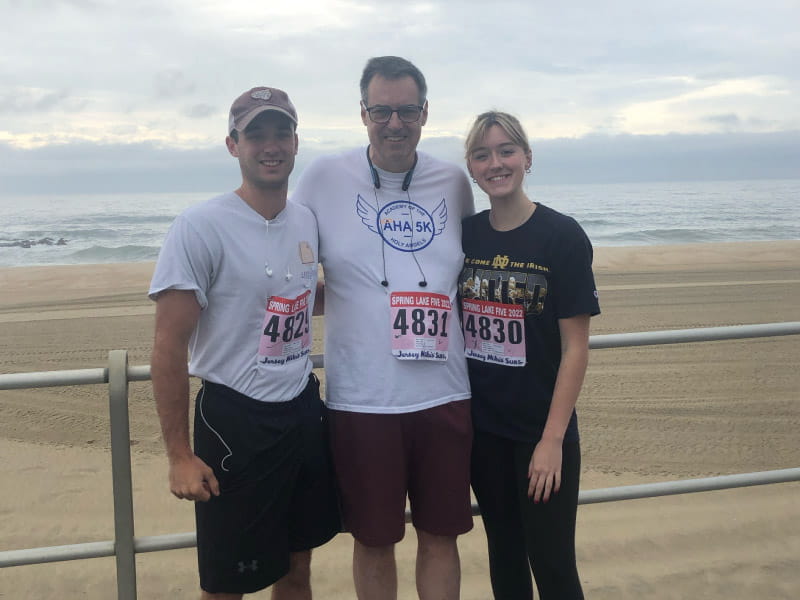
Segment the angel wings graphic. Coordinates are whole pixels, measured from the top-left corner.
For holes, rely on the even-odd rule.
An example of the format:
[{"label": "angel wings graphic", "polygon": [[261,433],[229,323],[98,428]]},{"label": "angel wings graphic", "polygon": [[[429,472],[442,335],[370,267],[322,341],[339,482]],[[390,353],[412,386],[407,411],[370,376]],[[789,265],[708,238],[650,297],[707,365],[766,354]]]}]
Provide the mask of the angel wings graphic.
[{"label": "angel wings graphic", "polygon": [[369,230],[377,234],[381,235],[379,225],[381,213],[384,213],[389,206],[400,203],[407,205],[418,212],[427,216],[431,221],[433,229],[433,236],[439,235],[444,231],[447,220],[447,211],[446,200],[443,198],[430,214],[423,208],[417,204],[406,201],[389,203],[379,212],[377,208],[373,206],[358,193],[356,205],[357,214],[360,216],[363,223]]}]

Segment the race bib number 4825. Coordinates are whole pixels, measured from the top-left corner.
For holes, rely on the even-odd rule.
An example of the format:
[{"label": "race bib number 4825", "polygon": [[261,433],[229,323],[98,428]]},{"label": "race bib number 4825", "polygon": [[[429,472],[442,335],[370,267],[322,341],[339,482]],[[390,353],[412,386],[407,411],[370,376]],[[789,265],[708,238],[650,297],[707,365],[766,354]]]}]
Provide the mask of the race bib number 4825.
[{"label": "race bib number 4825", "polygon": [[304,357],[309,353],[311,344],[309,299],[311,292],[308,290],[293,300],[272,295],[267,302],[265,317],[259,347],[259,362],[266,364],[283,364]]},{"label": "race bib number 4825", "polygon": [[465,342],[465,353],[467,357],[485,362],[520,367],[526,364],[524,328],[524,306],[472,299],[462,299],[463,327]]},{"label": "race bib number 4825", "polygon": [[451,302],[448,296],[440,294],[423,292],[393,292],[390,296],[392,342],[392,355],[401,360],[426,360],[443,361],[447,360],[449,344],[448,330],[452,312]]}]

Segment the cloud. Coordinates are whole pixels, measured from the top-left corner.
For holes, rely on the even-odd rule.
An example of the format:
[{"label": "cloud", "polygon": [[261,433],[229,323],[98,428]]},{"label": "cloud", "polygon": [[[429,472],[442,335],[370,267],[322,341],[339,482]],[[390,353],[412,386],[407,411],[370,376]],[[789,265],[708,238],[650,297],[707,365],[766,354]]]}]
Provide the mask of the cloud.
[{"label": "cloud", "polygon": [[219,108],[209,104],[196,104],[187,108],[184,113],[187,116],[194,119],[203,119],[217,113]]},{"label": "cloud", "polygon": [[32,88],[17,88],[0,95],[0,113],[29,114],[37,115],[55,110],[61,110],[71,113],[79,112],[85,108],[88,103],[85,99],[75,98],[71,96],[70,92],[64,89],[60,90],[52,90]]},{"label": "cloud", "polygon": [[595,183],[641,181],[752,179],[771,178],[781,179],[800,178],[800,131],[750,134],[731,133],[708,135],[683,135],[677,134],[649,136],[616,135],[593,135],[578,139],[565,139],[533,141],[535,182],[544,183]]},{"label": "cloud", "polygon": [[[740,134],[644,136],[595,134],[579,138],[533,139],[534,171],[531,184],[559,184],[625,182],[635,181],[782,178],[800,178],[800,131],[757,134]],[[240,180],[238,164],[226,151],[220,136],[219,144],[191,149],[178,149],[153,143],[121,144],[93,144],[85,142],[23,149],[0,143],[0,171],[6,194],[161,192],[218,192],[234,188]],[[459,137],[429,137],[423,137],[421,149],[463,166],[463,139]],[[290,186],[309,163],[320,155],[342,149],[328,142],[322,144],[301,138],[300,149]],[[359,143],[366,143],[366,136]]]},{"label": "cloud", "polygon": [[195,83],[189,80],[185,73],[177,69],[169,69],[157,73],[155,77],[155,88],[157,96],[161,98],[173,98],[188,95],[195,91],[196,87]]},{"label": "cloud", "polygon": [[742,122],[741,118],[737,115],[733,113],[727,113],[729,114],[710,115],[706,117],[705,116],[705,120],[711,123],[731,127],[738,127]]},{"label": "cloud", "polygon": [[[177,153],[220,143],[230,102],[241,92],[259,84],[287,89],[299,111],[302,148],[360,144],[365,134],[358,118],[358,79],[368,57],[395,53],[413,60],[427,76],[431,111],[423,142],[463,136],[474,115],[492,107],[515,113],[536,140],[634,135],[661,136],[677,133],[685,136],[771,133],[800,130],[800,72],[795,65],[800,49],[800,5],[790,0],[709,0],[633,1],[548,3],[534,0],[508,0],[500,10],[487,9],[486,0],[391,2],[387,0],[312,0],[299,4],[223,2],[219,0],[15,0],[0,4],[0,21],[25,24],[4,31],[4,54],[0,64],[0,140],[15,147],[97,144],[107,147],[173,148]],[[460,151],[442,149],[460,158]]]},{"label": "cloud", "polygon": [[[708,114],[730,109],[731,113],[743,113],[749,117],[758,113],[766,103],[776,107],[793,96],[788,89],[788,82],[766,77],[717,81],[693,80],[687,90],[655,100],[633,103],[620,110],[620,117],[625,131],[636,134],[681,133],[693,133],[708,131],[708,125],[721,124],[708,118]],[[740,119],[739,124],[752,130],[756,121]],[[759,119],[762,124],[767,122]]]}]

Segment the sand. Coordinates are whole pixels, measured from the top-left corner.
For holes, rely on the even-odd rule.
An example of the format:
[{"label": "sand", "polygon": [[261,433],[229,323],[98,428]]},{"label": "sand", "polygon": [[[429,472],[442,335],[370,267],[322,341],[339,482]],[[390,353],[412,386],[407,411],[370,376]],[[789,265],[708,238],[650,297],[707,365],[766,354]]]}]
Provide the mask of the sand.
[{"label": "sand", "polygon": [[[782,337],[592,351],[585,387],[579,405],[583,450],[582,489],[756,471],[800,467],[800,335]],[[800,482],[579,507],[578,540],[579,569],[588,599],[746,598],[793,599],[800,597]],[[106,387],[101,385],[0,392],[0,551],[113,539],[113,524]],[[592,334],[598,334],[790,321],[800,321],[800,241],[596,249],[595,268],[603,314],[592,321]],[[128,349],[132,366],[149,362],[154,307],[144,296],[153,264],[0,268],[0,373],[102,367],[111,349]],[[166,485],[166,466],[148,382],[131,384],[130,405],[136,535],[156,535],[193,530],[192,505],[172,498]],[[0,571],[0,598],[115,598],[114,558],[107,558],[8,568]],[[194,549],[137,555],[139,598],[197,598]],[[317,599],[354,598],[350,572],[350,537],[343,534],[315,553],[313,583]],[[482,525],[477,518],[474,531],[460,538],[463,577],[462,599],[491,598]],[[401,598],[416,598],[413,581],[414,532],[410,529],[398,549]],[[316,320],[318,345],[324,324]],[[269,598],[267,591],[250,597]]]}]

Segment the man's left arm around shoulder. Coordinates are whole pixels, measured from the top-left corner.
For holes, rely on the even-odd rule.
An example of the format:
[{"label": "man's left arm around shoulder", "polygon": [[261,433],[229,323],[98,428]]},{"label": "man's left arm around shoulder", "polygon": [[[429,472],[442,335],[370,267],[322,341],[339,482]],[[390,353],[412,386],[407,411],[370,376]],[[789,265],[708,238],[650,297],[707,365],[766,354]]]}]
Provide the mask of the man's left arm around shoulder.
[{"label": "man's left arm around shoulder", "polygon": [[155,336],[151,361],[151,376],[156,404],[169,463],[169,476],[171,493],[180,499],[207,501],[212,495],[219,496],[219,485],[212,469],[193,453],[189,438],[189,378],[187,364],[188,346],[191,335],[199,319],[201,308],[196,299],[194,292],[189,290],[168,290],[159,294],[156,303],[156,315]]}]

